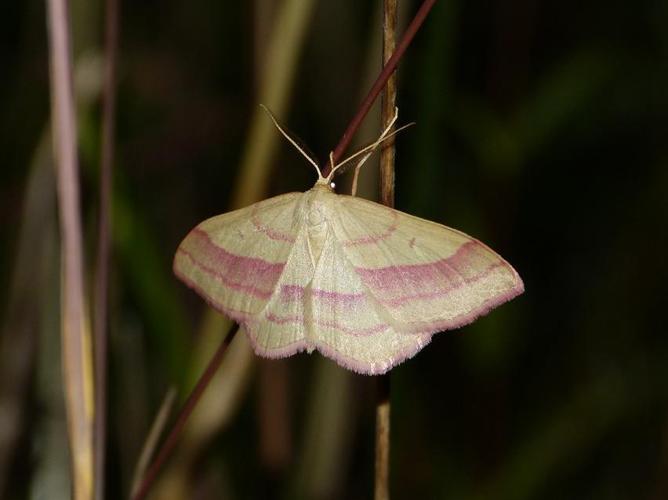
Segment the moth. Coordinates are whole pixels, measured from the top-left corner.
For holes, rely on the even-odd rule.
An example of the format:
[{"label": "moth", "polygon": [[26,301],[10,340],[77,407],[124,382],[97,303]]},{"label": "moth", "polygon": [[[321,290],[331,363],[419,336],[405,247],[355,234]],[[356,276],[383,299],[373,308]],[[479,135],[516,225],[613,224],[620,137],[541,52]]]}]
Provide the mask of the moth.
[{"label": "moth", "polygon": [[176,276],[197,292],[213,307],[244,327],[256,354],[270,358],[286,357],[301,351],[318,351],[344,367],[365,374],[381,374],[420,351],[437,332],[461,327],[525,291],[522,280],[510,264],[484,244],[460,231],[354,196],[334,193],[332,177],[344,164],[361,156],[355,172],[383,140],[391,136],[389,126],[374,144],[337,165],[331,164],[331,172],[325,177],[318,165],[289,137],[272,117],[276,126],[314,166],[319,177],[309,191],[283,194],[235,211],[216,216],[202,222],[187,235],[178,248],[173,265]]}]

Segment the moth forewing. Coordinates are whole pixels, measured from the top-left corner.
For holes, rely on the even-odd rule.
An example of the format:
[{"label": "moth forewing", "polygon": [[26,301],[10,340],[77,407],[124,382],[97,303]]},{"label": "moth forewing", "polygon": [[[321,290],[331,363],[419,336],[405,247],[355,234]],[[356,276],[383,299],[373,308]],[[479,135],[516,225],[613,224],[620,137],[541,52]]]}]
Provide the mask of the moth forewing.
[{"label": "moth forewing", "polygon": [[524,291],[522,281],[510,265],[485,245],[461,232],[366,200],[334,193],[321,175],[315,186],[305,193],[292,193],[269,199],[240,210],[209,219],[198,226],[183,240],[175,256],[174,272],[214,307],[244,325],[255,351],[260,355],[273,358],[316,349],[346,367],[362,373],[383,373],[424,347],[436,332],[461,326]]}]

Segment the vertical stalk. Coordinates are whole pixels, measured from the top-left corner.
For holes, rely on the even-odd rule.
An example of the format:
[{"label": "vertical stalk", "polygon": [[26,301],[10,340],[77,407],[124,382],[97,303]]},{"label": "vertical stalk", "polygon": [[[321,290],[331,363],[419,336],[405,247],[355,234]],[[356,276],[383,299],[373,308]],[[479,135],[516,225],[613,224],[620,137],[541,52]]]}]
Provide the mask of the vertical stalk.
[{"label": "vertical stalk", "polygon": [[96,267],[94,322],[94,331],[95,381],[96,385],[95,402],[96,410],[94,432],[94,456],[95,500],[103,500],[105,487],[106,423],[108,331],[107,326],[108,281],[110,262],[109,250],[110,242],[112,174],[114,155],[115,107],[116,97],[116,68],[118,37],[118,0],[106,0],[105,27],[105,42],[102,131],[100,169],[100,200],[98,230],[98,241]]},{"label": "vertical stalk", "polygon": [[93,484],[93,419],[94,413],[92,369],[89,328],[86,319],[84,299],[82,234],[80,216],[80,201],[78,179],[77,135],[67,0],[47,0],[47,7],[51,80],[51,100],[54,158],[56,163],[61,246],[61,322],[62,364],[73,478],[73,499],[86,500],[92,498]]},{"label": "vertical stalk", "polygon": [[[395,166],[395,141],[392,137],[381,146],[380,157],[380,191],[382,204],[394,208]],[[395,49],[396,43],[397,0],[384,0],[383,21],[383,64],[387,64]],[[395,114],[396,100],[397,77],[396,71],[391,74],[384,88],[381,98],[381,131],[387,127]]]},{"label": "vertical stalk", "polygon": [[376,379],[376,412],[375,455],[375,467],[374,500],[389,500],[389,482],[390,472],[389,468],[390,444],[390,373],[379,375]]},{"label": "vertical stalk", "polygon": [[[389,467],[390,445],[390,373],[377,377],[376,382],[376,432],[375,455],[375,477],[374,500],[389,500],[389,482],[390,472]],[[381,202],[388,207],[394,207],[395,163],[395,150],[394,139],[391,139],[381,147],[380,158],[380,188]],[[387,65],[395,49],[396,41],[397,0],[384,0],[383,11],[383,64]],[[391,74],[387,81],[382,95],[381,106],[381,129],[386,129],[393,117],[396,104],[396,71]]]}]

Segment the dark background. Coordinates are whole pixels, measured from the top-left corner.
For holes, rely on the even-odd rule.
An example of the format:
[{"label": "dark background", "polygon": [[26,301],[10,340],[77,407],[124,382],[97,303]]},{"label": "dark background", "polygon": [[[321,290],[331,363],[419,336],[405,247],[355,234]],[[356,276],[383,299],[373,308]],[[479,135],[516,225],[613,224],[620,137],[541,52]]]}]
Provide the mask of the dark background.
[{"label": "dark background", "polygon": [[[392,371],[392,490],[394,498],[475,499],[668,499],[668,341],[665,328],[668,226],[668,3],[664,0],[614,1],[440,0],[399,66],[400,122],[418,122],[397,138],[397,208],[455,227],[482,239],[513,264],[525,281],[526,293],[459,332],[438,334],[426,349]],[[263,145],[249,143],[249,130],[263,101],[322,158],[333,148],[379,68],[380,1],[314,2],[295,60],[294,81],[280,103],[262,100],[279,75],[268,69],[272,28],[287,1],[122,2],[112,246],[108,496],[126,498],[140,448],[169,386],[185,394],[227,325],[171,274],[171,259],[181,238],[201,219],[253,201],[240,183],[244,154]],[[0,498],[68,498],[67,446],[60,380],[58,234],[50,150],[48,54],[44,3],[30,0],[0,6],[0,304]],[[339,368],[316,353],[268,363],[250,356],[241,335],[161,481],[159,498],[302,499],[371,498],[373,482],[374,380]],[[76,0],[71,9],[78,79],[81,181],[88,278],[92,283],[98,198],[102,2]],[[315,179],[312,169],[280,138],[253,183],[262,197],[309,188]],[[375,160],[364,168],[365,196],[374,197]],[[378,116],[371,113],[360,142],[378,135]],[[402,30],[419,2],[400,1]]]}]

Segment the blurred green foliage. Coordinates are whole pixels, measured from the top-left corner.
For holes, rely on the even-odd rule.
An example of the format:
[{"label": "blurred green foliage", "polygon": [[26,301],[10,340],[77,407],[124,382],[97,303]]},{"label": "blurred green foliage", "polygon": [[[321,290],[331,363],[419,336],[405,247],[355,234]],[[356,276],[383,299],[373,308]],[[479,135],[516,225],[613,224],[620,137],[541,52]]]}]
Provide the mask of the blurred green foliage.
[{"label": "blurred green foliage", "polygon": [[[392,487],[394,498],[527,499],[668,499],[668,340],[663,316],[668,298],[668,4],[663,0],[633,2],[439,1],[400,66],[399,119],[418,123],[397,139],[397,208],[450,225],[482,239],[509,260],[525,279],[526,294],[460,331],[437,335],[429,347],[392,372]],[[258,61],[266,51],[261,27],[271,26],[281,1],[202,2],[127,2],[123,3],[114,203],[111,332],[109,499],[125,496],[139,445],[168,385],[186,382],[204,304],[171,275],[171,259],[179,240],[200,220],[228,209],[258,88]],[[198,452],[187,498],[370,498],[373,473],[373,379],[343,372],[315,355],[287,359],[279,396],[288,400],[282,428],[288,444],[277,463],[263,461],[259,382],[253,374],[232,422]],[[43,2],[5,2],[0,10],[0,50],[4,64],[0,84],[0,216],[0,277],[3,363],[12,353],[11,290],[31,163],[48,122],[48,70]],[[367,48],[377,42],[381,29],[372,4],[346,1],[316,3],[287,116],[281,116],[322,159],[334,145],[363,93]],[[46,383],[41,363],[35,362],[24,392],[9,403],[23,407],[23,419],[6,464],[0,460],[2,499],[28,498],[45,488],[49,430],[62,412],[53,401],[59,385]],[[82,181],[88,264],[92,266],[96,226],[100,112],[98,103],[80,109]],[[101,51],[101,2],[73,2],[72,16],[77,58]],[[273,160],[270,195],[311,187],[312,171],[286,146]],[[28,353],[57,362],[60,355],[52,342]],[[409,17],[418,3],[399,2]],[[53,318],[42,321],[57,336]],[[66,475],[66,464],[54,471]]]}]

